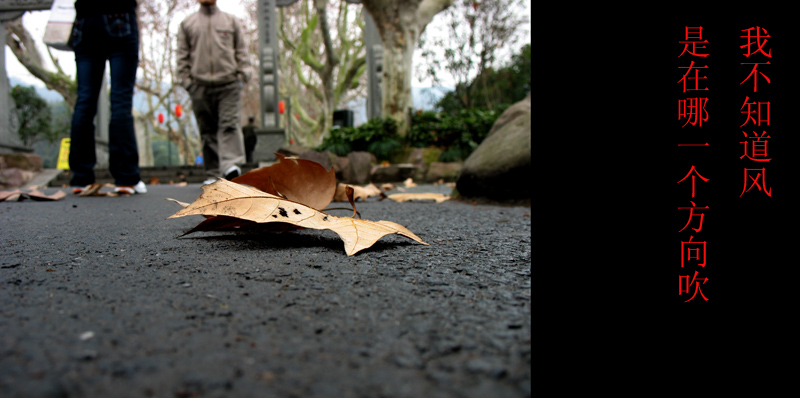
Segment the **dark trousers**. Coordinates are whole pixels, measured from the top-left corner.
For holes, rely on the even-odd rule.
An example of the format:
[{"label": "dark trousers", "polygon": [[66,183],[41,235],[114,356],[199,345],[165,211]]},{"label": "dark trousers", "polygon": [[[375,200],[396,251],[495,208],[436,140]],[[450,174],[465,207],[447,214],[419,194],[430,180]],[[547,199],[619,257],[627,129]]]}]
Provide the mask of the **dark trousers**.
[{"label": "dark trousers", "polygon": [[245,148],[246,156],[246,163],[251,164],[254,162],[253,158],[253,154],[255,147],[257,143],[257,137],[254,135],[250,136],[246,136],[244,139]]},{"label": "dark trousers", "polygon": [[132,100],[138,62],[138,50],[139,34],[135,14],[117,14],[76,19],[73,29],[72,46],[75,52],[77,86],[77,99],[72,119],[69,164],[73,174],[71,186],[84,186],[95,182],[94,167],[96,163],[94,119],[97,113],[98,100],[106,62],[110,64],[110,92],[111,114],[109,128],[109,169],[117,185],[135,185],[140,181],[139,158],[132,113]]},{"label": "dark trousers", "polygon": [[194,84],[189,87],[193,109],[201,136],[203,148],[204,167],[208,175],[223,176],[230,167],[244,164],[246,160],[243,136],[239,122],[239,114],[241,107],[242,86],[238,81],[218,85]]}]

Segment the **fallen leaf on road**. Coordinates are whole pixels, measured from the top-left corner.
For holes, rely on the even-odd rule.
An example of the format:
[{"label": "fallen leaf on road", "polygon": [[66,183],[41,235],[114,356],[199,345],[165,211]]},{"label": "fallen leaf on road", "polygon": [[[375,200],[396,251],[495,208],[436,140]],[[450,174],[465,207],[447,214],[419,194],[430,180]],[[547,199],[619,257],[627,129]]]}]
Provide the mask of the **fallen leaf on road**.
[{"label": "fallen leaf on road", "polygon": [[179,201],[175,199],[170,198],[166,198],[166,200],[172,201],[180,205],[185,208],[185,207],[189,206],[189,203]]},{"label": "fallen leaf on road", "polygon": [[418,185],[412,181],[414,180],[411,178],[407,178],[403,183],[405,187],[414,187]]},{"label": "fallen leaf on road", "polygon": [[333,199],[334,202],[345,202],[349,200],[346,191],[347,185],[353,189],[353,199],[356,200],[360,199],[364,201],[368,198],[374,196],[380,196],[381,198],[385,198],[385,194],[378,187],[371,183],[362,187],[346,184],[339,183],[336,188],[336,192]]},{"label": "fallen leaf on road", "polygon": [[266,193],[304,204],[314,209],[323,209],[331,203],[336,189],[336,178],[334,169],[327,170],[319,163],[304,159],[290,158],[275,152],[278,162],[272,165],[252,170],[230,181],[234,183],[248,185]]},{"label": "fallen leaf on road", "polygon": [[[202,215],[221,216],[258,223],[286,223],[301,227],[322,230],[328,229],[337,233],[344,242],[346,255],[350,256],[373,245],[376,241],[388,234],[399,234],[425,245],[429,245],[406,228],[396,223],[388,221],[372,221],[347,217],[332,216],[303,204],[261,191],[252,187],[235,183],[224,179],[220,179],[202,187],[203,193],[191,204],[168,218],[175,218],[190,215]],[[213,219],[203,221],[207,223]]]},{"label": "fallen leaf on road", "polygon": [[400,202],[415,200],[433,200],[439,203],[450,199],[450,197],[443,194],[437,193],[400,193],[396,194],[393,194],[386,196],[390,199]]},{"label": "fallen leaf on road", "polygon": [[84,188],[82,192],[76,195],[77,196],[106,196],[109,194],[107,193],[101,193],[100,190],[103,186],[102,184],[94,183],[96,184],[91,184],[85,187]]},{"label": "fallen leaf on road", "polygon": [[26,192],[18,189],[13,191],[0,191],[0,201],[21,201],[27,199],[31,199],[37,201],[52,201],[59,200],[66,196],[66,193],[60,190],[50,195],[46,195],[42,192],[35,188],[29,190]]},{"label": "fallen leaf on road", "polygon": [[[249,186],[278,197],[301,203],[315,209],[322,209],[330,203],[336,188],[335,172],[332,168],[329,172],[319,163],[275,153],[278,163],[252,170],[230,181],[235,183]],[[293,226],[289,228],[275,224],[259,225],[250,221],[215,215],[204,215],[208,219],[184,234],[202,231],[228,230],[266,232],[279,232],[299,228]],[[185,208],[188,204],[167,198],[181,205]],[[219,217],[224,217],[218,221],[214,219]]]}]

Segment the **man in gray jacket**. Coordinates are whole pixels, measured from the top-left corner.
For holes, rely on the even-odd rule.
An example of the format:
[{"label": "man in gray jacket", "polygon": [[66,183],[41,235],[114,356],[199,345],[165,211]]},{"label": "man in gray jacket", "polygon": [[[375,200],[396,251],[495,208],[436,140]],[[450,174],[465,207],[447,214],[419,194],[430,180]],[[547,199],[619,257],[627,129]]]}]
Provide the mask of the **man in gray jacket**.
[{"label": "man in gray jacket", "polygon": [[216,0],[198,0],[201,6],[199,11],[189,16],[181,22],[178,33],[177,56],[177,71],[181,84],[190,94],[203,145],[203,154],[205,169],[210,176],[221,176],[229,180],[242,174],[239,165],[245,163],[245,148],[239,118],[242,100],[243,83],[248,81],[251,74],[241,22],[234,16],[217,9]]}]

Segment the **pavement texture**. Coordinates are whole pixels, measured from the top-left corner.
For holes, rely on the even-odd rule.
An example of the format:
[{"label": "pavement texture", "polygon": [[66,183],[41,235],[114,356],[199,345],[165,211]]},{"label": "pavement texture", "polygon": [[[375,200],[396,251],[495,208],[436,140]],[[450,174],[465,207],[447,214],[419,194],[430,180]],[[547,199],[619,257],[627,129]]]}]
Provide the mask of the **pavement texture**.
[{"label": "pavement texture", "polygon": [[[0,395],[4,397],[530,397],[531,389],[531,206],[507,206],[456,201],[399,203],[371,198],[356,205],[364,219],[397,221],[431,245],[425,246],[395,234],[382,238],[374,246],[348,258],[341,239],[332,231],[307,230],[283,233],[204,232],[178,237],[204,219],[200,215],[166,220],[181,208],[166,197],[190,203],[202,193],[199,183],[186,186],[150,185],[148,194],[117,197],[68,197],[56,202],[0,202]],[[416,192],[443,190],[447,187],[415,187]],[[340,216],[353,215],[347,210],[328,212]]]}]

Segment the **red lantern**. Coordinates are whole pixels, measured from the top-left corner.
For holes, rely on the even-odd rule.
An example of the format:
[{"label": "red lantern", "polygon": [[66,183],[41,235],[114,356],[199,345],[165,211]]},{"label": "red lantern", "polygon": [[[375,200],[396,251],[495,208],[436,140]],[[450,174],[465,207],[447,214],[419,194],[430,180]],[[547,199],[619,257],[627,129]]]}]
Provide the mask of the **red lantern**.
[{"label": "red lantern", "polygon": [[161,125],[164,121],[164,117],[163,113],[159,113],[158,116],[158,121]]},{"label": "red lantern", "polygon": [[176,104],[175,111],[176,117],[180,118],[182,114],[182,107],[179,103],[177,106]]},{"label": "red lantern", "polygon": [[279,114],[283,114],[285,109],[285,106],[283,101],[279,101],[278,105],[279,113]]}]

